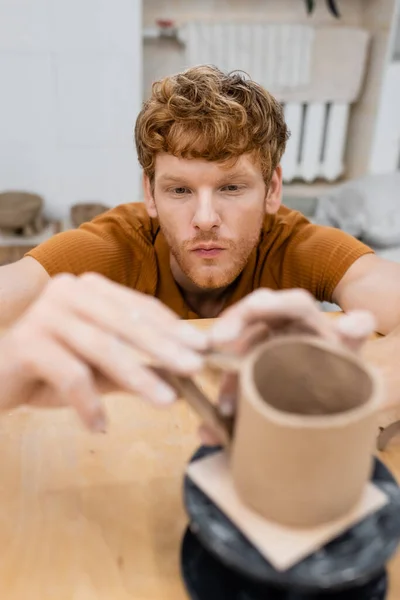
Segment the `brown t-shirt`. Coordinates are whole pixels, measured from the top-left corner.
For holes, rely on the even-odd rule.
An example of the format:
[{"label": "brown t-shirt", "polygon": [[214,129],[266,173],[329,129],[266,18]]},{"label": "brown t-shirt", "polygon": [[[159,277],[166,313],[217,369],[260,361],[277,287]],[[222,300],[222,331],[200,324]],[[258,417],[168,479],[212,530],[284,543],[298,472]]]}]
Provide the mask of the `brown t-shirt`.
[{"label": "brown t-shirt", "polygon": [[[77,275],[90,271],[99,273],[116,282],[158,298],[183,318],[198,318],[187,305],[171,274],[169,248],[157,220],[149,217],[143,204],[133,203],[119,206],[99,216],[77,229],[58,234],[26,254],[38,260],[51,276],[65,271]],[[227,305],[231,305],[255,289],[263,287],[272,289],[305,288],[321,301],[331,301],[334,289],[355,260],[373,251],[351,236],[335,228],[323,227],[312,224],[300,213],[282,206],[277,214],[265,216],[259,244],[253,251],[245,268],[239,277]]]}]

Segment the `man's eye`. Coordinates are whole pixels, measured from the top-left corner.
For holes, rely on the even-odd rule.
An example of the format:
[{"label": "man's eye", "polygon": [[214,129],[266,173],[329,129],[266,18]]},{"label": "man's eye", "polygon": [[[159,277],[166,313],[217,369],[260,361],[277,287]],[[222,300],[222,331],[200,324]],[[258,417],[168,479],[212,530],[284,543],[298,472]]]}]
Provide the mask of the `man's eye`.
[{"label": "man's eye", "polygon": [[225,186],[221,189],[224,191],[231,192],[235,192],[240,190],[241,188],[237,185],[232,184],[230,185]]},{"label": "man's eye", "polygon": [[183,187],[177,187],[172,190],[173,193],[177,195],[183,195],[187,193],[188,193],[189,190],[187,188]]}]

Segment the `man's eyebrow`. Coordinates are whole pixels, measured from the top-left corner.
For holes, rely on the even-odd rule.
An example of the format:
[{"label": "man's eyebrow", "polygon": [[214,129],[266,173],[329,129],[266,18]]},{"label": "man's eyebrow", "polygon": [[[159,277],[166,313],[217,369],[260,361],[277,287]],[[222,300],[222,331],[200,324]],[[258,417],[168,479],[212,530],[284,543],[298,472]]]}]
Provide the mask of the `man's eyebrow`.
[{"label": "man's eyebrow", "polygon": [[166,175],[161,175],[158,180],[159,183],[186,183],[186,181],[184,177],[182,177],[170,175],[164,174]]},{"label": "man's eyebrow", "polygon": [[247,171],[243,170],[239,170],[231,173],[228,172],[222,176],[218,179],[218,184],[220,184],[228,181],[244,179],[251,177],[251,173]]},{"label": "man's eyebrow", "polygon": [[[245,170],[240,170],[233,172],[226,172],[217,180],[216,185],[220,185],[228,182],[235,181],[242,179],[246,179],[251,177],[251,173]],[[182,184],[189,185],[189,183],[184,176],[177,176],[166,174],[164,174],[159,177],[157,181],[161,184],[170,183],[177,183]]]}]

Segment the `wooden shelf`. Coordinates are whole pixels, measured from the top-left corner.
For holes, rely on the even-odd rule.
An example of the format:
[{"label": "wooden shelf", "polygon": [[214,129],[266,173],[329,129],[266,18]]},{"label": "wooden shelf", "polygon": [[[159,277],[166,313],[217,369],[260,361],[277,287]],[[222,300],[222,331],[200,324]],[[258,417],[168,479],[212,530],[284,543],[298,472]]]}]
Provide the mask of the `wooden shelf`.
[{"label": "wooden shelf", "polygon": [[296,182],[289,184],[283,184],[283,194],[292,197],[296,197],[300,198],[303,197],[307,198],[319,196],[321,194],[322,194],[343,182],[330,183],[322,181],[319,181],[309,184],[301,182]]}]

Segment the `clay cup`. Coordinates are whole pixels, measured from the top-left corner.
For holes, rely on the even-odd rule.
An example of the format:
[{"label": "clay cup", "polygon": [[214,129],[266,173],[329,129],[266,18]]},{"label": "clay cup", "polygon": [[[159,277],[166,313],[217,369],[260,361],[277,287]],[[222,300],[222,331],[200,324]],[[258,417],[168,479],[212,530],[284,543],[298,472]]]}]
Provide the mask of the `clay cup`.
[{"label": "clay cup", "polygon": [[343,348],[326,342],[317,337],[288,336],[273,339],[259,346],[245,358],[240,367],[240,395],[230,448],[230,458],[233,481],[238,494],[244,503],[269,520],[290,526],[311,527],[339,519],[353,509],[360,500],[371,473],[377,428],[377,415],[383,399],[382,380],[359,357]]}]

